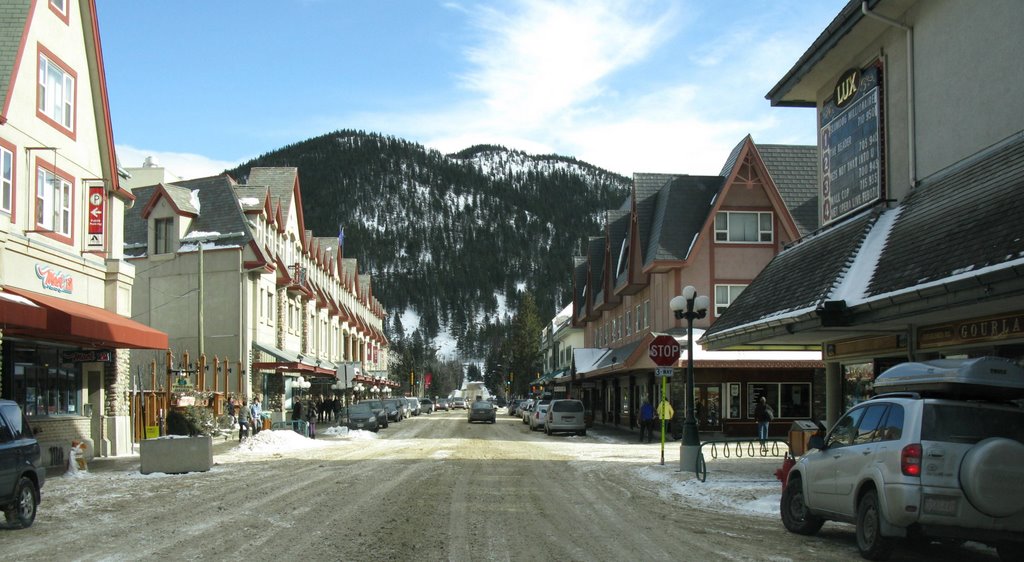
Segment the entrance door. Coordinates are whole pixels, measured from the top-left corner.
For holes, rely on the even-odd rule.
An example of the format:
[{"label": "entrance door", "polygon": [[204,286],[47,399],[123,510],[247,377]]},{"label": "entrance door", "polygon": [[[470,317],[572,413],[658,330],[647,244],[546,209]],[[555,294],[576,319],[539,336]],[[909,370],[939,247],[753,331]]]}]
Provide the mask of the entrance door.
[{"label": "entrance door", "polygon": [[102,430],[103,397],[102,380],[102,371],[98,370],[88,370],[86,374],[88,394],[87,401],[91,408],[91,432],[90,436],[93,442],[95,449],[95,454],[99,455],[99,451],[101,451],[103,435]]},{"label": "entrance door", "polygon": [[704,384],[694,384],[694,401],[699,431],[722,431],[722,390],[720,384]]}]

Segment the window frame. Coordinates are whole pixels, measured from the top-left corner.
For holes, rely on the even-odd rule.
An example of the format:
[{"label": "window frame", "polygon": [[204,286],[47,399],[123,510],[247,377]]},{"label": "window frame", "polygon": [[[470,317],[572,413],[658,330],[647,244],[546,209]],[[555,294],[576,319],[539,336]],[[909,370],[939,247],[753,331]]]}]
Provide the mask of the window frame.
[{"label": "window frame", "polygon": [[[48,0],[48,4],[49,8],[63,23],[68,24],[70,23],[70,0]],[[58,3],[62,5],[58,7]]]},{"label": "window frame", "polygon": [[[36,187],[34,197],[34,210],[33,225],[37,231],[55,239],[71,244],[74,240],[73,234],[75,227],[75,181],[74,177],[42,160],[36,162]],[[66,191],[66,195],[61,200],[59,219],[56,198],[57,188],[51,188],[40,198],[40,189],[46,189],[47,182],[43,181],[45,174],[61,181],[60,192]],[[54,224],[49,224],[40,221],[41,216],[50,215]],[[66,221],[66,231],[54,228],[59,221],[62,225]],[[51,209],[47,210],[47,200],[46,196],[54,200],[50,202]]]},{"label": "window frame", "polygon": [[[715,284],[714,289],[715,298],[714,305],[714,313],[715,317],[720,317],[731,305],[743,290],[750,285],[733,283],[724,283],[720,284]],[[719,298],[719,289],[727,289],[727,301],[723,303]],[[733,290],[739,287],[739,292],[733,295]]]},{"label": "window frame", "polygon": [[[77,100],[78,74],[73,68],[40,44],[38,48],[37,61],[36,86],[37,97],[36,104],[36,116],[46,122],[72,139],[76,141],[77,119]],[[44,79],[49,78],[51,66],[62,73],[61,85],[62,101],[60,108],[55,105],[48,108],[48,102],[51,97],[47,91],[50,84],[48,80],[44,83]],[[59,110],[61,115],[57,117],[50,113]],[[71,83],[69,88],[68,82],[69,78]]]},{"label": "window frame", "polygon": [[[775,242],[774,229],[774,213],[770,211],[720,211],[716,213],[714,221],[714,239],[716,243],[725,244],[749,244],[760,245],[771,244]],[[730,223],[732,215],[753,215],[756,217],[757,231],[757,240],[732,240],[730,234]],[[768,230],[762,229],[762,219],[767,217],[769,226]],[[725,222],[724,226],[720,224],[720,218],[724,218]]]},{"label": "window frame", "polygon": [[[15,207],[17,192],[17,160],[15,156],[17,151],[14,145],[0,139],[0,212],[10,215],[12,222],[15,218]],[[5,169],[4,162],[8,156],[10,164],[9,168],[10,178],[5,177]]]},{"label": "window frame", "polygon": [[153,255],[165,255],[174,253],[174,217],[153,218]]}]

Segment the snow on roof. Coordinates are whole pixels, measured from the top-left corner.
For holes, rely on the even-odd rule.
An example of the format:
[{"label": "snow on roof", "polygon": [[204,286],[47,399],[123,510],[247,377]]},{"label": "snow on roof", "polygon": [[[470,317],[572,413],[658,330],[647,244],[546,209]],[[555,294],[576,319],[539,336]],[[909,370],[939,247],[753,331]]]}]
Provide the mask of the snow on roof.
[{"label": "snow on roof", "polygon": [[879,260],[883,252],[893,225],[899,217],[902,207],[896,209],[883,212],[879,217],[858,251],[849,269],[845,272],[831,292],[829,300],[846,300],[849,307],[865,302],[865,292],[873,277]]}]

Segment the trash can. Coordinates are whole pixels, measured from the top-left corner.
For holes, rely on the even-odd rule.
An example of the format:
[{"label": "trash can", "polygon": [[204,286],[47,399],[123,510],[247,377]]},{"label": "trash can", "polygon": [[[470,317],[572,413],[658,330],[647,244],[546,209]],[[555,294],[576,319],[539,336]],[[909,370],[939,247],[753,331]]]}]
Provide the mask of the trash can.
[{"label": "trash can", "polygon": [[808,449],[808,441],[819,429],[816,423],[811,420],[795,420],[790,427],[788,435],[788,441],[791,453],[795,456],[802,456]]}]

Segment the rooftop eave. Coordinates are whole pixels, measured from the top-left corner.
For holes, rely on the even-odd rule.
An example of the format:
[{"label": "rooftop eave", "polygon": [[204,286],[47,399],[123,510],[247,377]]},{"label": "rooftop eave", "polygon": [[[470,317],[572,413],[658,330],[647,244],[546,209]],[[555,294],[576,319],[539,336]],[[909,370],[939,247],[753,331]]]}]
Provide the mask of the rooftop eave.
[{"label": "rooftop eave", "polygon": [[[785,75],[764,97],[770,101],[772,106],[787,107],[816,107],[817,103],[816,94],[821,84],[819,80],[814,80],[814,84],[803,84],[804,80],[846,39],[849,34],[863,22],[877,30],[884,29],[876,22],[866,20],[862,10],[862,0],[850,0],[833,20]],[[906,0],[866,0],[865,4],[870,11],[882,2],[884,9],[880,12],[889,17],[897,17],[904,12],[911,3]],[[852,48],[858,51],[862,48],[866,39],[870,39],[874,35],[867,35],[850,42]],[[844,64],[848,57],[846,53],[836,58]],[[832,69],[831,74],[837,74],[846,69]]]}]

